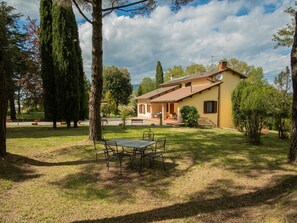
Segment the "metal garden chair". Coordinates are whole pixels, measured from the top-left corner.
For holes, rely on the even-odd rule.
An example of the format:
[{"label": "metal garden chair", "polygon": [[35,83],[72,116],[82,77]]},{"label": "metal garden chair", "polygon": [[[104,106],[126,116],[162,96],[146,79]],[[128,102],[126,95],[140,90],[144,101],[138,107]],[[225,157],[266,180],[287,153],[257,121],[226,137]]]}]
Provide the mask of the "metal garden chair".
[{"label": "metal garden chair", "polygon": [[106,162],[108,170],[109,170],[109,162],[113,160],[118,160],[120,164],[120,172],[122,175],[122,162],[124,157],[129,157],[131,165],[132,167],[132,156],[129,155],[124,152],[123,147],[120,151],[118,148],[118,146],[116,142],[114,141],[105,141],[105,146]]},{"label": "metal garden chair", "polygon": [[156,158],[161,157],[162,159],[164,171],[166,169],[164,159],[165,149],[166,141],[166,137],[158,139],[157,139],[154,148],[153,146],[151,152],[147,152],[144,154],[144,158],[148,159],[151,167],[153,166]]}]

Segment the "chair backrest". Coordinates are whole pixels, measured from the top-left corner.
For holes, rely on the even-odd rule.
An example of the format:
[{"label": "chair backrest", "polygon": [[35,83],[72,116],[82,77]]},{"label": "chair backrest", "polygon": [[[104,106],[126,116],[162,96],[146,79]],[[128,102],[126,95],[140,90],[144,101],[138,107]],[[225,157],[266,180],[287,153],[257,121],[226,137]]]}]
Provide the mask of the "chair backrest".
[{"label": "chair backrest", "polygon": [[144,131],[142,136],[142,140],[153,141],[154,139],[154,133],[151,131]]},{"label": "chair backrest", "polygon": [[[93,140],[94,147],[95,151],[102,150],[100,148],[103,148],[105,144],[105,141],[102,137],[102,140]],[[98,146],[99,144],[99,147]]]},{"label": "chair backrest", "polygon": [[165,136],[164,138],[160,138],[156,140],[155,146],[155,150],[157,153],[157,151],[161,152],[165,152],[166,138]]},{"label": "chair backrest", "polygon": [[111,156],[110,155],[118,153],[118,147],[116,141],[108,140],[110,141],[105,141],[105,148],[107,156]]}]

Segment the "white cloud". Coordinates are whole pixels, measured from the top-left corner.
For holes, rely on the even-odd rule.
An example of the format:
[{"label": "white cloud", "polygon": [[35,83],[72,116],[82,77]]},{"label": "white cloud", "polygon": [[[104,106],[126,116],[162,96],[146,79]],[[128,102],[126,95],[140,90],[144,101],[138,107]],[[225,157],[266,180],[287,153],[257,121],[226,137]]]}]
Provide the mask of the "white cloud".
[{"label": "white cloud", "polygon": [[[253,0],[249,1],[210,1],[210,3],[194,7],[187,7],[175,14],[170,11],[168,7],[164,6],[158,8],[148,17],[138,16],[134,18],[119,16],[112,14],[104,19],[104,64],[128,68],[131,74],[133,83],[139,83],[146,75],[154,79],[156,62],[160,60],[165,71],[175,65],[187,66],[194,62],[206,65],[211,64],[213,55],[214,63],[223,58],[237,58],[246,62],[251,65],[263,67],[267,79],[272,80],[275,75],[289,65],[289,49],[273,49],[272,36],[276,30],[290,21],[290,17],[282,11],[287,7],[293,4],[293,0],[266,0],[262,1]],[[91,65],[91,43],[92,28],[90,24],[84,23],[79,26],[80,43],[82,47],[85,71],[90,77]],[[10,1],[22,14],[30,13],[38,18],[39,0],[8,0],[8,5]],[[275,5],[276,11],[267,13],[263,5]],[[248,13],[241,16],[236,15],[244,8],[248,9]],[[81,16],[76,18],[80,20]]]},{"label": "white cloud", "polygon": [[6,0],[7,4],[14,7],[18,13],[22,13],[24,16],[24,18],[28,18],[26,17],[29,16],[33,19],[39,19],[39,0]]}]

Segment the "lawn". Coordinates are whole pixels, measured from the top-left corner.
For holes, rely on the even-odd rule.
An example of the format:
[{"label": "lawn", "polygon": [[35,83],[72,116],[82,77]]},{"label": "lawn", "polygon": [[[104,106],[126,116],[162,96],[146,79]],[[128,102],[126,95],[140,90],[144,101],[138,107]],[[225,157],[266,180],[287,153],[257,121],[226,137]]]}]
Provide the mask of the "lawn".
[{"label": "lawn", "polygon": [[[277,134],[273,133],[263,136],[261,145],[255,146],[246,143],[242,134],[235,131],[218,129],[197,129],[166,127],[152,129],[157,137],[167,136],[166,172],[159,161],[153,170],[147,165],[141,174],[129,167],[129,161],[125,162],[122,175],[119,174],[119,166],[113,162],[108,172],[103,157],[95,163],[95,153],[91,142],[87,140],[88,128],[83,127],[68,130],[62,127],[55,130],[47,127],[35,126],[33,127],[8,127],[8,138],[7,142],[9,154],[5,160],[0,160],[0,222],[120,222],[124,223],[131,222],[236,222],[297,222],[297,164],[287,164],[286,159],[289,142],[277,139]],[[146,127],[130,126],[125,130],[115,126],[107,126],[104,130],[104,137],[108,139],[122,137],[139,138]]]}]

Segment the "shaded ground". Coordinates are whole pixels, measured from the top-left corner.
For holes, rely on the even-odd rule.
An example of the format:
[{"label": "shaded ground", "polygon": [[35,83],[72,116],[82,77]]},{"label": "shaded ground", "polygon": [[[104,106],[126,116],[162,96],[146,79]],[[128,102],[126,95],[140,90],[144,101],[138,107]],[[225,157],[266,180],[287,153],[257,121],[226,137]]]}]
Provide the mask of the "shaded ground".
[{"label": "shaded ground", "polygon": [[[6,159],[0,162],[0,222],[188,222],[297,222],[297,169],[296,165],[286,163],[286,157],[288,142],[277,139],[276,133],[264,136],[261,146],[252,146],[244,142],[243,136],[236,132],[224,130],[195,129],[179,128],[153,128],[157,137],[167,136],[166,171],[163,172],[161,162],[153,169],[146,167],[142,175],[130,168],[127,161],[122,175],[119,174],[119,166],[114,162],[108,172],[102,157],[96,164],[93,148],[90,142],[86,140],[87,132],[87,127],[68,130],[62,129],[54,130],[45,127],[8,128],[8,150],[9,154]],[[139,138],[144,129],[140,127],[130,127],[126,130],[109,126],[104,129],[104,138],[126,137]]]}]

